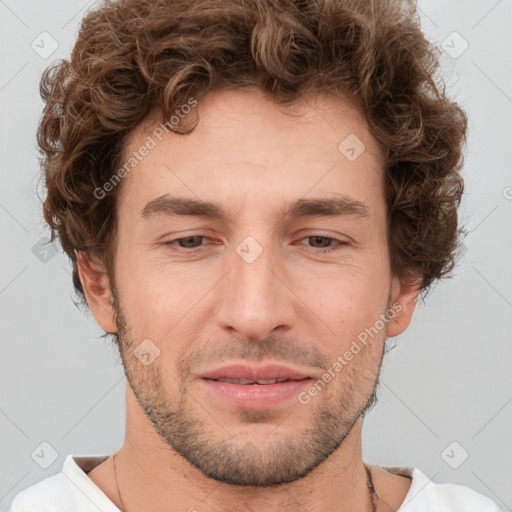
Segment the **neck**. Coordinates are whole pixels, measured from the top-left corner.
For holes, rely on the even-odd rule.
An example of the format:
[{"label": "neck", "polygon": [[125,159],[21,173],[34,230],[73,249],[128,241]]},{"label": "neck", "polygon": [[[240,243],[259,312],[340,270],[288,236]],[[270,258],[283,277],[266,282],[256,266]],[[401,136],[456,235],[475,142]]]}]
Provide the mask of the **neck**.
[{"label": "neck", "polygon": [[158,435],[128,388],[127,393],[127,421],[125,441],[116,456],[117,479],[122,501],[128,512],[143,510],[150,504],[153,511],[200,511],[204,509],[213,512],[220,512],[229,509],[240,511],[295,511],[299,508],[312,512],[321,511],[346,512],[355,510],[372,511],[371,494],[367,481],[367,474],[362,457],[361,444],[362,418],[358,420],[340,447],[325,461],[305,477],[297,481],[271,488],[236,486],[218,482],[209,478],[174,451]]}]

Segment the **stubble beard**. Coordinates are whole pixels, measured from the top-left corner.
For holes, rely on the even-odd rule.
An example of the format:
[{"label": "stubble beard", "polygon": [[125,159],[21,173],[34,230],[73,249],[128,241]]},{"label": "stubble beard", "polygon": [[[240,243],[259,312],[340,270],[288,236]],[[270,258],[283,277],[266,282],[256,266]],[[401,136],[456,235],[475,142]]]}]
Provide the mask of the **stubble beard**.
[{"label": "stubble beard", "polygon": [[[364,417],[376,404],[380,372],[384,353],[385,337],[380,354],[376,354],[376,347],[363,349],[356,357],[362,356],[357,366],[351,363],[341,370],[326,389],[307,405],[303,405],[297,401],[292,407],[311,407],[310,419],[300,434],[283,439],[281,435],[271,439],[272,433],[261,443],[261,436],[245,441],[233,436],[216,422],[187,390],[183,380],[177,378],[159,363],[158,359],[149,366],[145,366],[133,355],[138,342],[130,336],[130,330],[119,301],[115,297],[116,318],[119,332],[115,335],[129,384],[142,409],[160,437],[177,453],[209,478],[232,485],[258,487],[274,487],[301,479],[323,463],[329,456],[339,449],[359,418]],[[241,423],[252,425],[272,420],[273,410],[241,410],[237,411]],[[168,382],[179,380],[180,392],[177,398],[167,397],[166,377]],[[293,416],[293,411],[281,420],[281,430]],[[382,340],[377,340],[377,347]]]}]

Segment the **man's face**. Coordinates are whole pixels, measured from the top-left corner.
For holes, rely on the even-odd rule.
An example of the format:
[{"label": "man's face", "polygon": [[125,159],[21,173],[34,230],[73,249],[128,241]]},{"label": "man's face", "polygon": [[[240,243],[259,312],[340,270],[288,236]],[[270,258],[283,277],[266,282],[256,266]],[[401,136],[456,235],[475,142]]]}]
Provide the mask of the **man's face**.
[{"label": "man's face", "polygon": [[[139,128],[131,136],[127,157],[144,145],[149,134],[157,143],[125,179],[120,199],[114,292],[118,311],[117,321],[121,353],[131,388],[162,440],[209,477],[233,484],[262,486],[293,481],[306,475],[339,447],[357,420],[372,405],[385,343],[381,317],[388,310],[396,283],[390,274],[381,151],[358,114],[338,98],[316,97],[295,110],[274,105],[255,90],[213,93],[197,106],[200,122],[190,135],[166,134],[161,141],[151,132],[158,123],[145,130]],[[148,204],[164,196],[214,203],[225,217],[180,214],[162,200]],[[306,201],[342,199],[337,215],[329,215]],[[366,145],[364,151],[350,139],[338,147],[352,133]],[[285,216],[287,209],[299,199],[305,203]],[[310,391],[329,369],[331,377]],[[372,332],[365,345],[360,341],[365,330]],[[349,360],[343,355],[352,349],[353,357]],[[148,354],[139,360],[141,346]]]}]

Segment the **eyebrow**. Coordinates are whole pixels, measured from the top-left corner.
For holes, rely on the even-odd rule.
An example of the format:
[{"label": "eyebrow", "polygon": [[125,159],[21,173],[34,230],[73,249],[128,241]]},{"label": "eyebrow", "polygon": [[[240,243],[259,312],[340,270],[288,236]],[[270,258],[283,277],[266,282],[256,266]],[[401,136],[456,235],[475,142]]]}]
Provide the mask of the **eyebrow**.
[{"label": "eyebrow", "polygon": [[[146,220],[158,215],[208,217],[226,222],[229,216],[218,203],[187,198],[170,196],[166,194],[148,202],[140,212],[141,218]],[[344,195],[338,195],[333,198],[299,199],[288,205],[283,212],[283,216],[298,217],[352,215],[366,218],[369,214],[369,208],[361,202]]]}]

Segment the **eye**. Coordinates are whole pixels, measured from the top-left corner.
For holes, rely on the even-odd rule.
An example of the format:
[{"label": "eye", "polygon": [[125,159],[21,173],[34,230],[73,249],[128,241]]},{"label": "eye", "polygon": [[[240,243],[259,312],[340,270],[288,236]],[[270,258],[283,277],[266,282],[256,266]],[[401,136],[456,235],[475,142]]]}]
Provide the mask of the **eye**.
[{"label": "eye", "polygon": [[178,245],[179,248],[188,249],[194,249],[199,247],[203,245],[201,242],[208,237],[203,236],[196,235],[182,238],[181,238],[166,242],[163,243],[166,245]]},{"label": "eye", "polygon": [[[313,248],[321,249],[315,252],[325,253],[342,249],[344,246],[348,245],[348,242],[333,237],[329,237],[321,235],[314,235],[305,238],[302,240],[307,240],[313,243]],[[318,247],[314,244],[319,244],[319,247]]]},{"label": "eye", "polygon": [[[308,246],[314,249],[319,249],[314,252],[326,253],[342,249],[344,246],[348,245],[348,241],[341,240],[334,237],[329,237],[321,235],[313,235],[302,239],[303,240],[308,240],[312,245]],[[163,243],[164,245],[175,246],[178,250],[182,249],[187,250],[192,253],[194,249],[198,249],[204,245],[202,241],[209,238],[205,236],[194,235],[192,236],[186,237],[173,240]],[[215,245],[222,242],[214,241]]]}]

